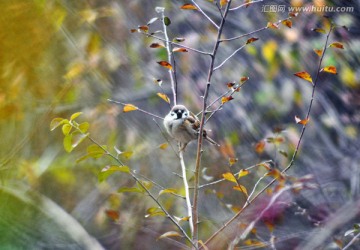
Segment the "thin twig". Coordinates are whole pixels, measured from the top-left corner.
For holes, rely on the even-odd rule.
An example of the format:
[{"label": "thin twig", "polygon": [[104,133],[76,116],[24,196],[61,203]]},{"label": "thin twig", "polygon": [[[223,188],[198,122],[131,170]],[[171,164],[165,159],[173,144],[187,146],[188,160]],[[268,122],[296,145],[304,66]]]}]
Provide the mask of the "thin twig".
[{"label": "thin twig", "polygon": [[187,210],[187,211],[189,218],[189,224],[191,235],[191,237],[193,237],[194,231],[194,226],[192,218],[192,209],[190,197],[188,181],[187,180],[186,168],[183,154],[184,150],[181,150],[180,146],[179,145],[180,151],[180,153],[179,154],[182,172],[183,184],[184,182],[185,195]]},{"label": "thin twig", "polygon": [[[227,179],[223,178],[209,183],[204,184],[199,186],[200,189],[203,188],[213,185],[217,184],[226,180]],[[244,169],[243,170],[249,170],[256,167],[261,166],[264,164],[274,162],[271,160],[267,160],[269,161],[265,161],[248,167]],[[236,173],[233,175],[238,175],[242,170],[240,170]]]},{"label": "thin twig", "polygon": [[219,26],[207,15],[195,1],[196,0],[192,0],[192,2],[196,7],[198,10],[199,11],[214,25],[218,30],[219,28]]},{"label": "thin twig", "polygon": [[243,45],[237,49],[229,56],[221,63],[217,66],[215,67],[214,67],[213,71],[214,71],[220,68],[230,59],[238,52],[246,46],[246,44]]},{"label": "thin twig", "polygon": [[[144,110],[137,107],[136,107],[137,109],[133,111],[139,111],[146,114],[154,117],[160,119],[164,120],[164,118],[149,112]],[[107,101],[117,104],[123,105],[124,106],[128,105],[128,104],[121,102],[110,99],[107,99]]]},{"label": "thin twig", "polygon": [[354,243],[355,243],[356,240],[360,237],[360,233],[358,233],[358,234],[354,236],[350,242],[343,248],[342,249],[342,250],[346,250],[347,249]]},{"label": "thin twig", "polygon": [[[194,246],[195,246],[191,239],[187,234],[185,231],[176,220],[164,207],[156,198],[150,191],[142,182],[136,175],[133,171],[129,171],[129,173],[132,177],[145,191],[158,206],[173,223],[181,232],[186,239]],[[91,137],[87,136],[88,139],[95,144],[105,152],[105,154],[112,158],[116,161],[121,165],[123,166],[124,165],[117,157],[112,154],[105,148],[99,143]],[[74,128],[75,128],[83,134],[84,134],[78,127],[74,126]]]},{"label": "thin twig", "polygon": [[156,124],[161,132],[162,136],[164,137],[168,144],[169,144],[176,155],[178,158],[179,156],[179,154],[178,153],[170,142],[168,138],[166,137],[165,133],[155,119],[152,120],[156,123]]},{"label": "thin twig", "polygon": [[[205,245],[209,244],[216,236],[220,233],[229,225],[238,218],[247,207],[251,204],[264,192],[271,186],[275,183],[276,179],[274,179],[271,181],[252,198],[249,202],[245,204],[243,208],[238,212],[219,229],[205,242]],[[330,35],[333,29],[333,27],[331,27],[327,35],[322,55],[319,62],[316,75],[313,86],[312,96],[308,109],[306,119],[308,119],[309,118],[312,107],[313,99],[314,101],[315,90],[319,77],[319,75],[323,59],[326,51],[329,38]],[[305,131],[306,125],[303,125],[299,140],[298,141],[296,148],[294,152],[291,160],[289,164],[281,173],[285,173],[286,172],[291,168],[295,161],[296,156],[302,140]]]},{"label": "thin twig", "polygon": [[[219,27],[216,42],[214,46],[209,67],[207,81],[204,96],[202,114],[200,122],[199,134],[202,135],[205,123],[205,118],[206,114],[205,113],[207,105],[207,99],[209,94],[209,90],[211,83],[214,65],[215,57],[217,53],[220,44],[220,40],[223,30],[225,23],[226,17],[228,13],[232,0],[229,0],[225,8],[224,14]],[[202,151],[202,146],[203,136],[199,136],[198,138],[196,158],[195,168],[194,175],[194,185],[193,208],[193,213],[194,233],[193,240],[197,246],[198,238],[198,213],[199,191],[200,166]]]},{"label": "thin twig", "polygon": [[[258,29],[242,35],[236,36],[235,37],[222,39],[221,42],[226,42],[235,40],[252,35],[259,32],[263,30],[265,30],[269,28],[268,26],[264,26],[264,27]],[[286,20],[289,20],[293,17],[287,17],[287,18],[280,20],[278,20],[278,21],[274,23],[277,24],[277,25]]]},{"label": "thin twig", "polygon": [[[164,8],[161,12],[162,21],[163,27],[163,31],[165,39],[165,46],[167,51],[168,59],[169,63],[175,62],[173,58],[172,50],[172,46],[170,42],[169,44],[169,38],[167,32],[167,28],[164,20],[165,18]],[[171,83],[171,87],[173,94],[173,102],[175,106],[177,103],[177,83],[174,76],[176,71],[175,65],[172,65],[172,68],[168,69],[168,73],[170,78]]]},{"label": "thin twig", "polygon": [[175,45],[179,47],[184,48],[191,51],[201,54],[206,55],[211,55],[211,53],[203,51],[186,46],[182,44],[167,40],[164,38],[159,37],[152,34],[147,33],[143,32],[140,33],[143,34],[147,36],[151,37],[164,42],[166,43],[167,42],[173,45]]},{"label": "thin twig", "polygon": [[249,5],[259,2],[263,2],[265,0],[252,0],[251,2],[242,4],[236,7],[230,9],[230,11],[234,11],[246,6]]}]

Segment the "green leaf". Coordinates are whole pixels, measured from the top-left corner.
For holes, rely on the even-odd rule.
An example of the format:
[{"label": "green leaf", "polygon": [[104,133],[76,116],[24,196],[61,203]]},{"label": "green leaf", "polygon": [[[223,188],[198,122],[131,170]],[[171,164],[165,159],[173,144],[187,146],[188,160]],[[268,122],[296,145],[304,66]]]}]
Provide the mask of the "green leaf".
[{"label": "green leaf", "polygon": [[159,196],[162,196],[160,195],[168,193],[172,194],[176,194],[177,192],[177,190],[172,188],[168,188],[170,189],[164,189],[159,192]]},{"label": "green leaf", "polygon": [[171,24],[171,21],[169,17],[164,17],[164,23],[167,27],[168,26]]},{"label": "green leaf", "polygon": [[137,182],[138,189],[139,188],[141,190],[145,191],[143,187],[143,186],[148,190],[152,188],[153,184],[153,183],[149,181],[145,181],[144,180],[140,181],[142,185],[141,186],[139,182]]},{"label": "green leaf", "polygon": [[71,125],[67,123],[68,124],[64,124],[62,127],[62,131],[65,136],[69,134],[72,128],[72,126]]},{"label": "green leaf", "polygon": [[79,129],[82,133],[86,133],[88,130],[89,126],[90,126],[88,122],[83,122],[85,123],[81,123],[78,127]]},{"label": "green leaf", "polygon": [[72,140],[72,147],[74,148],[78,146],[89,134],[81,134],[73,132],[72,135],[73,133]]},{"label": "green leaf", "polygon": [[87,152],[89,156],[95,159],[102,157],[105,153],[104,149],[107,150],[107,146],[105,145],[101,146],[104,148],[102,148],[99,146],[95,144],[93,144],[87,147]]},{"label": "green leaf", "polygon": [[77,112],[73,114],[72,114],[70,118],[70,122],[71,121],[75,119],[83,113],[81,112]]},{"label": "green leaf", "polygon": [[61,118],[55,118],[51,121],[50,126],[50,131],[53,131],[54,130],[61,125],[64,124],[65,120],[66,121],[68,120]]},{"label": "green leaf", "polygon": [[72,141],[72,134],[69,134],[65,136],[63,142],[64,149],[68,152],[71,152],[73,150]]},{"label": "green leaf", "polygon": [[102,169],[98,176],[98,180],[99,182],[103,182],[105,180],[111,175],[117,172],[131,173],[130,172],[130,170],[128,166],[106,166],[106,167]]},{"label": "green leaf", "polygon": [[143,193],[143,191],[135,187],[122,187],[118,189],[117,192],[122,193],[128,192],[139,193]]},{"label": "green leaf", "polygon": [[164,216],[166,215],[162,210],[157,207],[152,207],[148,209],[147,209],[146,213],[145,218],[147,218],[151,216]]}]

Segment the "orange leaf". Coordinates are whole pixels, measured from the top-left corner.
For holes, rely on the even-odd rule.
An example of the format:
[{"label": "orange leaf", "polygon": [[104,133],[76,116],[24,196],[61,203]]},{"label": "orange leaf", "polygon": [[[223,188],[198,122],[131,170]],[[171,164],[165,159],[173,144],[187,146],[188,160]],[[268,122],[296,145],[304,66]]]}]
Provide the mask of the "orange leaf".
[{"label": "orange leaf", "polygon": [[247,175],[251,172],[248,170],[241,169],[238,175],[238,179]]},{"label": "orange leaf", "polygon": [[175,48],[171,51],[176,52],[188,52],[188,50],[184,48]]},{"label": "orange leaf", "polygon": [[332,47],[340,49],[344,49],[344,47],[342,43],[338,42],[335,42],[331,44],[330,43],[329,47]]},{"label": "orange leaf", "polygon": [[153,43],[148,47],[153,48],[164,48],[164,45],[157,43]]},{"label": "orange leaf", "polygon": [[232,96],[228,96],[226,97],[222,97],[221,100],[222,105],[223,104],[230,101],[234,99]]},{"label": "orange leaf", "polygon": [[304,71],[303,72],[299,72],[294,74],[296,76],[312,83],[313,83],[312,79],[309,73],[308,73]]},{"label": "orange leaf", "polygon": [[160,145],[159,144],[159,148],[163,150],[164,150],[170,145],[168,143],[164,143]]},{"label": "orange leaf", "polygon": [[243,193],[247,196],[248,196],[247,189],[242,185],[236,185],[238,186],[234,186],[233,189],[239,191]]},{"label": "orange leaf", "polygon": [[170,99],[169,98],[166,94],[162,93],[157,93],[158,96],[168,103],[170,103]]},{"label": "orange leaf", "polygon": [[287,19],[285,20],[283,20],[282,23],[284,25],[288,27],[288,28],[292,28],[292,21]]},{"label": "orange leaf", "polygon": [[275,179],[278,179],[280,181],[285,180],[285,178],[281,172],[277,169],[274,168],[270,170],[267,174],[267,176],[271,176]]},{"label": "orange leaf", "polygon": [[138,29],[142,31],[147,33],[149,29],[150,28],[146,25],[141,25],[143,26],[138,26]]},{"label": "orange leaf", "polygon": [[238,160],[238,158],[229,158],[229,165],[231,166],[235,164]]},{"label": "orange leaf", "polygon": [[323,52],[323,50],[321,49],[314,49],[314,51],[317,55],[321,57]]},{"label": "orange leaf", "polygon": [[313,28],[312,31],[313,31],[325,34],[326,32],[324,29],[320,28]]},{"label": "orange leaf", "polygon": [[301,124],[305,126],[308,122],[309,121],[309,117],[308,119],[302,119],[304,120],[301,119],[297,116],[295,116],[295,120],[297,124]]},{"label": "orange leaf", "polygon": [[259,142],[255,145],[255,149],[256,153],[257,153],[261,154],[264,150],[265,146],[265,141],[261,141]]},{"label": "orange leaf", "polygon": [[335,66],[328,66],[323,68],[319,71],[322,72],[322,71],[327,72],[333,74],[337,74],[337,70]]},{"label": "orange leaf", "polygon": [[299,13],[297,12],[291,12],[288,14],[290,17],[294,17],[298,16]]},{"label": "orange leaf", "polygon": [[189,10],[197,10],[197,7],[191,4],[185,4],[181,6],[180,9]]},{"label": "orange leaf", "polygon": [[231,89],[235,84],[235,82],[230,82],[226,83],[227,87]]},{"label": "orange leaf", "polygon": [[259,38],[253,37],[251,38],[249,38],[246,42],[246,44],[249,44],[254,42],[258,40],[259,40]]},{"label": "orange leaf", "polygon": [[267,28],[278,29],[279,29],[279,25],[275,23],[269,22],[267,24]]},{"label": "orange leaf", "polygon": [[163,67],[167,68],[171,70],[172,70],[172,65],[166,61],[158,61],[160,62],[156,62]]},{"label": "orange leaf", "polygon": [[130,29],[130,32],[133,33],[137,32],[139,30],[135,29]]},{"label": "orange leaf", "polygon": [[237,183],[237,181],[235,177],[231,172],[229,172],[222,174],[222,175],[224,179],[229,181],[232,182]]},{"label": "orange leaf", "polygon": [[138,109],[139,108],[131,104],[126,104],[123,109],[123,112],[127,113],[125,112],[130,112]]},{"label": "orange leaf", "polygon": [[241,83],[243,83],[247,81],[248,79],[249,81],[249,77],[241,77],[240,80]]},{"label": "orange leaf", "polygon": [[119,211],[111,210],[106,210],[105,212],[108,217],[115,221],[119,220],[120,216],[118,212]]}]

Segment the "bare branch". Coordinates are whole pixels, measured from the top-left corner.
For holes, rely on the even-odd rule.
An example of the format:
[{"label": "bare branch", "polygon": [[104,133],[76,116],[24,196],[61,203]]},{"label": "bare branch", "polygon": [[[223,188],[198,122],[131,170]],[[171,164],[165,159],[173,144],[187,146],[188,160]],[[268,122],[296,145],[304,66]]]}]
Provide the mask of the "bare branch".
[{"label": "bare branch", "polygon": [[[164,118],[149,112],[144,110],[137,107],[137,109],[133,111],[139,111],[146,114],[150,116],[152,116],[156,118],[161,119],[163,120]],[[111,99],[107,99],[107,101],[117,104],[123,105],[124,106],[128,105],[128,104],[117,101]]]},{"label": "bare branch", "polygon": [[[258,29],[245,34],[230,38],[226,38],[221,40],[221,42],[226,42],[235,40],[240,39],[244,37],[246,37],[254,34],[267,29],[269,28],[268,26],[264,26],[264,27]],[[277,24],[277,25],[286,20],[289,20],[293,17],[287,17],[287,18],[280,20],[278,20],[278,21],[274,23]]]},{"label": "bare branch", "polygon": [[230,59],[238,52],[246,46],[246,44],[243,45],[239,48],[237,49],[228,57],[220,64],[218,66],[214,67],[213,71],[214,71],[220,68]]},{"label": "bare branch", "polygon": [[230,11],[234,11],[246,6],[252,4],[259,2],[263,2],[265,0],[252,0],[251,2],[242,4],[236,7],[230,9]]},{"label": "bare branch", "polygon": [[219,29],[219,26],[207,15],[195,1],[196,0],[192,0],[192,2],[196,7],[209,21],[218,29]]},{"label": "bare branch", "polygon": [[159,37],[154,35],[143,32],[140,32],[145,35],[156,39],[162,41],[166,43],[167,42],[173,45],[183,48],[187,49],[187,50],[195,52],[200,54],[207,55],[211,55],[211,53],[203,51],[189,47],[179,43],[167,40],[164,38]]}]

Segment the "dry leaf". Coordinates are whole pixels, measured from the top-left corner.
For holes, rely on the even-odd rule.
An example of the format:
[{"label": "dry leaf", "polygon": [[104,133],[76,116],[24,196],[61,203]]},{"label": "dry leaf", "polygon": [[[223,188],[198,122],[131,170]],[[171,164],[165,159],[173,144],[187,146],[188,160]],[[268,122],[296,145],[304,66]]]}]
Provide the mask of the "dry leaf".
[{"label": "dry leaf", "polygon": [[251,172],[249,170],[241,169],[238,175],[238,179],[245,176],[249,174]]},{"label": "dry leaf", "polygon": [[265,141],[262,141],[258,142],[255,146],[255,152],[260,154],[264,151],[265,145]]},{"label": "dry leaf", "polygon": [[259,40],[259,38],[253,37],[251,38],[249,38],[246,42],[246,44],[249,44],[254,42],[258,40]]},{"label": "dry leaf", "polygon": [[159,148],[163,150],[164,150],[170,145],[167,143],[161,143],[163,144],[159,145]]},{"label": "dry leaf", "polygon": [[285,20],[283,20],[282,23],[284,25],[288,27],[288,28],[292,28],[292,21],[287,19]]},{"label": "dry leaf", "polygon": [[324,29],[320,28],[314,28],[311,30],[317,32],[321,33],[326,34],[326,31]]},{"label": "dry leaf", "polygon": [[161,239],[169,237],[181,237],[181,234],[177,233],[179,232],[174,231],[171,231],[167,232],[163,234],[157,238],[158,240]]},{"label": "dry leaf", "polygon": [[337,70],[335,66],[328,66],[323,68],[319,71],[322,72],[322,71],[327,72],[333,74],[337,74]]},{"label": "dry leaf", "polygon": [[344,47],[342,43],[338,42],[333,42],[335,43],[332,43],[328,46],[331,47],[332,47],[340,49],[344,49]]},{"label": "dry leaf", "polygon": [[230,101],[234,99],[232,96],[228,96],[226,97],[222,97],[221,100],[222,105],[223,104]]},{"label": "dry leaf", "polygon": [[222,175],[224,179],[232,182],[237,183],[237,181],[235,177],[231,172],[229,172],[222,174]]},{"label": "dry leaf", "polygon": [[197,10],[197,7],[191,4],[185,4],[181,6],[180,9],[189,10]]},{"label": "dry leaf", "polygon": [[314,49],[314,51],[320,58],[322,56],[323,52],[323,50],[321,49]]},{"label": "dry leaf", "polygon": [[168,103],[170,103],[170,99],[169,98],[166,94],[162,93],[158,92],[160,93],[157,93],[158,96]]},{"label": "dry leaf", "polygon": [[238,160],[238,158],[229,158],[229,165],[231,166],[235,164]]},{"label": "dry leaf", "polygon": [[171,51],[176,52],[188,52],[188,50],[184,48],[181,48],[177,47],[179,48],[175,48]]},{"label": "dry leaf", "polygon": [[309,121],[309,117],[308,119],[302,119],[297,116],[295,116],[295,121],[297,124],[301,124],[305,126],[308,122]]},{"label": "dry leaf", "polygon": [[267,24],[267,28],[278,29],[279,29],[279,25],[275,23],[269,22]]},{"label": "dry leaf", "polygon": [[157,43],[153,43],[148,47],[153,48],[164,48],[164,45]]},{"label": "dry leaf", "polygon": [[304,71],[303,72],[299,72],[294,74],[296,76],[312,83],[313,83],[312,79],[309,73],[308,73]]},{"label": "dry leaf", "polygon": [[172,70],[172,65],[166,61],[158,61],[160,62],[156,62],[163,67],[167,68],[171,70]]}]

